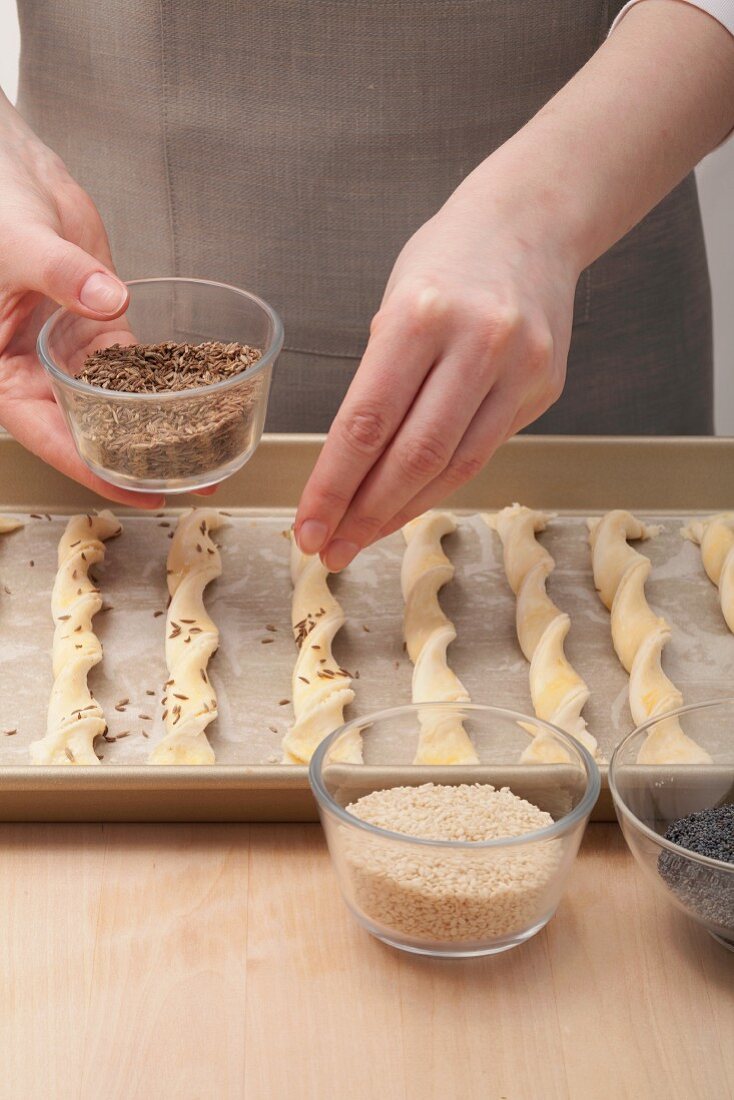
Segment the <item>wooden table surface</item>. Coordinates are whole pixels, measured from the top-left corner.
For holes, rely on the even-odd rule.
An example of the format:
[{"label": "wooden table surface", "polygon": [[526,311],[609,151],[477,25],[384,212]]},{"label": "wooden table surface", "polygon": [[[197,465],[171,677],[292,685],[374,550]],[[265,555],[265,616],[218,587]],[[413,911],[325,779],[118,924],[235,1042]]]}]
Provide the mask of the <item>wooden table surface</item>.
[{"label": "wooden table surface", "polygon": [[410,957],[383,946],[357,928],[339,897],[318,825],[1,825],[2,919],[0,934],[0,1096],[21,1100],[206,1098],[391,1100],[604,1098],[724,1100],[734,1095],[734,957],[648,889],[614,825],[590,825],[566,898],[550,926],[528,944],[495,958],[457,962]]}]

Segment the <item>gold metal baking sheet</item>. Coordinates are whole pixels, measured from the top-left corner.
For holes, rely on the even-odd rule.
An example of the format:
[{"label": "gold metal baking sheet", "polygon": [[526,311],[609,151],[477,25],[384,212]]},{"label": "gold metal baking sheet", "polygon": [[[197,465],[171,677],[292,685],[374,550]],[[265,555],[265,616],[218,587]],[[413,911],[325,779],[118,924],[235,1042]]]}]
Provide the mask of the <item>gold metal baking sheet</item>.
[{"label": "gold metal baking sheet", "polygon": [[[101,587],[114,610],[96,620],[105,648],[105,664],[93,673],[95,690],[108,714],[112,734],[129,728],[130,736],[104,748],[106,762],[98,769],[28,767],[27,743],[41,735],[50,679],[50,590],[55,570],[55,548],[67,513],[99,506],[99,500],[38,462],[7,438],[0,438],[0,510],[15,513],[51,513],[52,521],[28,519],[25,531],[0,540],[0,578],[12,591],[0,603],[0,729],[18,727],[19,735],[0,741],[0,818],[7,820],[310,820],[316,816],[304,768],[279,765],[280,741],[290,719],[290,673],[295,652],[289,630],[288,542],[281,537],[321,444],[321,437],[269,436],[245,469],[220,488],[212,503],[234,514],[221,536],[224,574],[208,591],[208,606],[222,630],[222,644],[212,667],[222,712],[212,735],[219,763],[211,768],[150,768],[143,761],[160,730],[160,707],[145,690],[157,690],[165,677],[162,618],[152,613],[165,605],[166,520],[119,510],[126,536],[110,545]],[[656,565],[649,586],[650,602],[677,626],[666,656],[666,667],[690,703],[728,691],[734,644],[721,619],[716,592],[703,575],[697,549],[677,536],[682,516],[734,507],[734,441],[719,439],[644,440],[522,437],[506,445],[481,475],[449,502],[462,513],[496,508],[515,500],[565,514],[543,539],[559,562],[550,587],[556,601],[573,615],[568,653],[594,691],[586,714],[606,756],[631,723],[626,708],[626,679],[611,650],[608,615],[593,592],[582,517],[622,505],[645,515],[662,514],[665,534],[645,547]],[[441,598],[459,633],[450,660],[476,700],[528,709],[527,670],[514,637],[514,601],[505,582],[498,540],[471,514],[445,546],[458,567],[456,579]],[[335,647],[341,664],[360,671],[354,715],[409,700],[411,668],[402,650],[399,571],[403,540],[397,535],[366,554],[335,585],[349,620]],[[595,814],[604,820],[613,816],[606,789]],[[171,506],[210,503],[199,498],[170,498]],[[127,696],[132,701],[124,715],[114,711],[114,701]],[[277,626],[274,643],[262,645],[266,624]],[[139,713],[151,713],[153,722],[138,720]]]}]

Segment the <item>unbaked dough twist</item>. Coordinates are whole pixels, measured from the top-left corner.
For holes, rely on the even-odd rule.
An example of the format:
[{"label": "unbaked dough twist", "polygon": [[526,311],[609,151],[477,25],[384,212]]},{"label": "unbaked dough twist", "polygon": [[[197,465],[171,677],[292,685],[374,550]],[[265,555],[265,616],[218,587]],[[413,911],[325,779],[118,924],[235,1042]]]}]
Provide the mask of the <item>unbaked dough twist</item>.
[{"label": "unbaked dough twist", "polygon": [[10,533],[23,527],[24,525],[22,521],[6,516],[0,515],[0,535]]},{"label": "unbaked dough twist", "polygon": [[700,546],[703,565],[710,580],[718,587],[721,607],[724,618],[730,631],[734,632],[734,513],[718,513],[706,519],[694,521],[680,531],[682,535]]},{"label": "unbaked dough twist", "polygon": [[[441,609],[438,598],[438,591],[453,578],[455,569],[441,547],[441,539],[456,530],[456,519],[449,512],[429,512],[413,520],[402,529],[407,545],[402,564],[401,583],[405,605],[404,636],[409,656],[414,665],[412,684],[412,702],[419,703],[432,701],[469,702],[471,696],[447,663],[447,648],[456,639],[456,629]],[[419,714],[420,736],[414,764],[470,764],[479,762],[474,747],[458,717],[440,717],[426,709]]]},{"label": "unbaked dough twist", "polygon": [[10,533],[24,526],[22,521],[6,516],[0,516],[0,534]]},{"label": "unbaked dough twist", "polygon": [[[514,503],[498,513],[484,515],[485,523],[498,533],[503,544],[505,572],[516,599],[516,629],[522,653],[530,663],[529,680],[533,709],[538,718],[550,722],[575,738],[594,756],[597,752],[597,740],[589,733],[582,712],[590,694],[587,684],[570,664],[564,652],[564,642],[570,628],[570,617],[556,606],[546,592],[547,579],[555,567],[554,558],[536,539],[536,534],[545,530],[552,516]],[[539,730],[521,756],[523,762],[565,762],[569,756],[555,738]]]},{"label": "unbaked dough twist", "polygon": [[222,573],[220,552],[209,534],[226,524],[221,515],[214,509],[194,509],[180,516],[172,541],[167,562],[168,589],[171,597],[167,615],[165,652],[169,675],[164,696],[164,716],[165,734],[149,756],[148,763],[158,765],[206,765],[214,763],[215,755],[207,737],[206,728],[218,715],[216,694],[207,674],[207,666],[219,643],[219,631],[204,607],[203,595],[205,587]]},{"label": "unbaked dough twist", "polygon": [[[646,525],[625,510],[613,510],[600,519],[588,519],[595,585],[601,600],[611,612],[611,626],[613,645],[621,663],[629,675],[629,703],[634,722],[639,725],[660,714],[683,706],[683,695],[664,673],[661,663],[662,652],[671,636],[670,625],[652,611],[645,597],[645,584],[652,568],[650,560],[628,544],[627,539],[644,540],[658,535],[661,527]],[[638,755],[639,763],[701,763],[710,761],[708,754],[684,733],[677,719],[673,718],[652,727]]]},{"label": "unbaked dough twist", "polygon": [[[292,538],[291,547],[291,574],[294,587],[291,608],[293,632],[298,651],[292,677],[292,690],[295,721],[283,739],[284,763],[307,764],[320,742],[344,722],[344,710],[355,698],[350,674],[336,663],[332,651],[334,638],[345,622],[344,612],[328,586],[329,572],[317,555],[304,555]],[[361,738],[358,730],[341,739],[331,758],[348,763],[362,763]]]},{"label": "unbaked dough twist", "polygon": [[55,625],[52,653],[54,682],[49,703],[46,735],[30,745],[30,758],[33,764],[96,765],[100,762],[93,749],[94,740],[105,732],[106,724],[102,707],[94,698],[87,684],[88,672],[102,660],[102,646],[92,627],[92,619],[104,604],[99,590],[88,574],[89,567],[105,559],[104,540],[118,536],[122,530],[120,523],[110,511],[105,510],[96,515],[75,515],[69,521],[58,546],[58,568],[52,592],[52,614]]}]

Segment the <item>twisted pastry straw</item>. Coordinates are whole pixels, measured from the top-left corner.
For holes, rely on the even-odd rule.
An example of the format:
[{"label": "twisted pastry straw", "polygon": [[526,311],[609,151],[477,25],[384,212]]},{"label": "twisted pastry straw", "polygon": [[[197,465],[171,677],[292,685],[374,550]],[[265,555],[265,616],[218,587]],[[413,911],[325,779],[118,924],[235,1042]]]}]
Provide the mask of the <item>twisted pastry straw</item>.
[{"label": "twisted pastry straw", "polygon": [[114,515],[106,509],[95,516],[77,515],[70,519],[58,546],[58,568],[52,592],[51,606],[55,625],[52,653],[54,682],[49,703],[46,735],[29,746],[32,764],[95,765],[100,763],[93,749],[94,739],[105,732],[106,726],[103,710],[90,691],[87,682],[88,672],[103,659],[102,645],[92,629],[92,618],[101,609],[103,601],[99,590],[88,575],[89,567],[105,559],[103,541],[120,535],[122,527]]},{"label": "twisted pastry straw", "polygon": [[703,565],[708,577],[718,588],[723,616],[730,631],[734,632],[734,513],[720,513],[704,520],[694,521],[686,527],[681,529],[681,535],[700,546]]},{"label": "twisted pastry straw", "polygon": [[219,645],[219,631],[205,609],[202,595],[206,586],[222,572],[220,553],[209,534],[226,524],[221,515],[213,509],[192,509],[180,517],[172,540],[167,563],[168,587],[171,599],[167,614],[165,653],[169,676],[164,697],[164,721],[166,733],[150,754],[147,763],[157,765],[202,765],[214,763],[215,755],[206,735],[206,728],[218,715],[216,694],[207,676],[207,664]]},{"label": "twisted pastry straw", "polygon": [[[662,528],[643,524],[627,511],[613,510],[600,519],[588,519],[595,585],[601,600],[611,612],[611,626],[613,645],[621,663],[629,675],[629,702],[634,722],[638,725],[657,715],[683,706],[683,695],[664,673],[661,663],[662,651],[672,635],[667,622],[655,614],[646,601],[645,584],[652,567],[650,560],[628,544],[627,539],[643,540],[656,536]],[[671,718],[652,727],[638,755],[638,763],[709,763],[709,755],[683,732],[677,719]]]},{"label": "twisted pastry straw", "polygon": [[[530,664],[529,678],[532,703],[536,717],[554,724],[578,740],[594,756],[597,751],[597,741],[588,731],[581,713],[590,695],[589,687],[567,660],[563,644],[570,628],[570,617],[555,605],[546,592],[547,578],[555,567],[555,560],[536,538],[536,533],[544,531],[551,516],[514,503],[498,513],[483,515],[486,524],[498,533],[503,545],[505,572],[516,598],[516,628],[521,650]],[[569,756],[553,737],[539,730],[522,755],[522,762],[566,762]],[[528,725],[529,732],[536,732]]]},{"label": "twisted pastry straw", "polygon": [[7,516],[0,516],[0,534],[9,533],[24,526],[23,522]]},{"label": "twisted pastry straw", "polygon": [[[412,702],[419,703],[432,701],[469,702],[470,696],[456,674],[447,665],[447,648],[456,638],[455,628],[443,612],[438,601],[438,591],[454,577],[454,567],[442,550],[441,541],[444,536],[455,531],[457,526],[454,516],[447,512],[429,512],[413,520],[402,529],[407,546],[402,562],[401,583],[405,605],[404,636],[410,658],[414,665],[412,684]],[[414,764],[465,764],[479,762],[475,750],[460,720],[452,717],[439,718],[425,710],[419,715],[420,729],[419,741]]]},{"label": "twisted pastry straw", "polygon": [[22,521],[6,516],[0,515],[0,535],[12,532],[23,527],[25,525]]},{"label": "twisted pastry straw", "polygon": [[[291,547],[291,574],[294,587],[292,602],[292,625],[298,652],[292,676],[292,690],[295,721],[283,739],[284,763],[307,764],[320,741],[344,722],[343,710],[355,699],[350,674],[336,664],[332,651],[333,639],[346,621],[341,606],[329,590],[327,579],[329,572],[316,555],[304,555],[292,538]],[[341,740],[332,757],[346,763],[362,763],[361,738],[357,730]]]}]

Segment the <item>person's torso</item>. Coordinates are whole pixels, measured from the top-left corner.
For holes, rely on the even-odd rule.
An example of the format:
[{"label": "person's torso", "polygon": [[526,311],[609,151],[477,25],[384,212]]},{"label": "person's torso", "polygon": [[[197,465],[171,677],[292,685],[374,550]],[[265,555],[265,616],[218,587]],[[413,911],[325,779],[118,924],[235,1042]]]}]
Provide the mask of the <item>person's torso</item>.
[{"label": "person's torso", "polygon": [[[256,290],[283,314],[286,330],[284,363],[291,368],[292,395],[277,397],[284,402],[281,426],[325,427],[366,343],[371,317],[378,307],[392,263],[408,237],[435,212],[468,172],[528,120],[586,61],[600,45],[622,0],[187,0],[119,0],[19,0],[22,44],[19,108],[97,202],[110,236],[115,262],[123,278],[172,273],[212,278]],[[577,295],[577,323],[588,324],[594,303],[591,273],[584,273]],[[660,275],[671,266],[668,256],[659,257]]]},{"label": "person's torso", "polygon": [[289,347],[336,355],[358,355],[394,259],[410,234],[431,216],[470,170],[515,131],[584,63],[603,39],[610,18],[604,0],[257,0],[232,4],[230,0],[127,0],[109,5],[96,0],[20,0],[24,56],[19,102],[24,114],[97,201],[111,237],[116,262],[126,278],[164,272],[212,277],[255,288],[285,314]]}]

